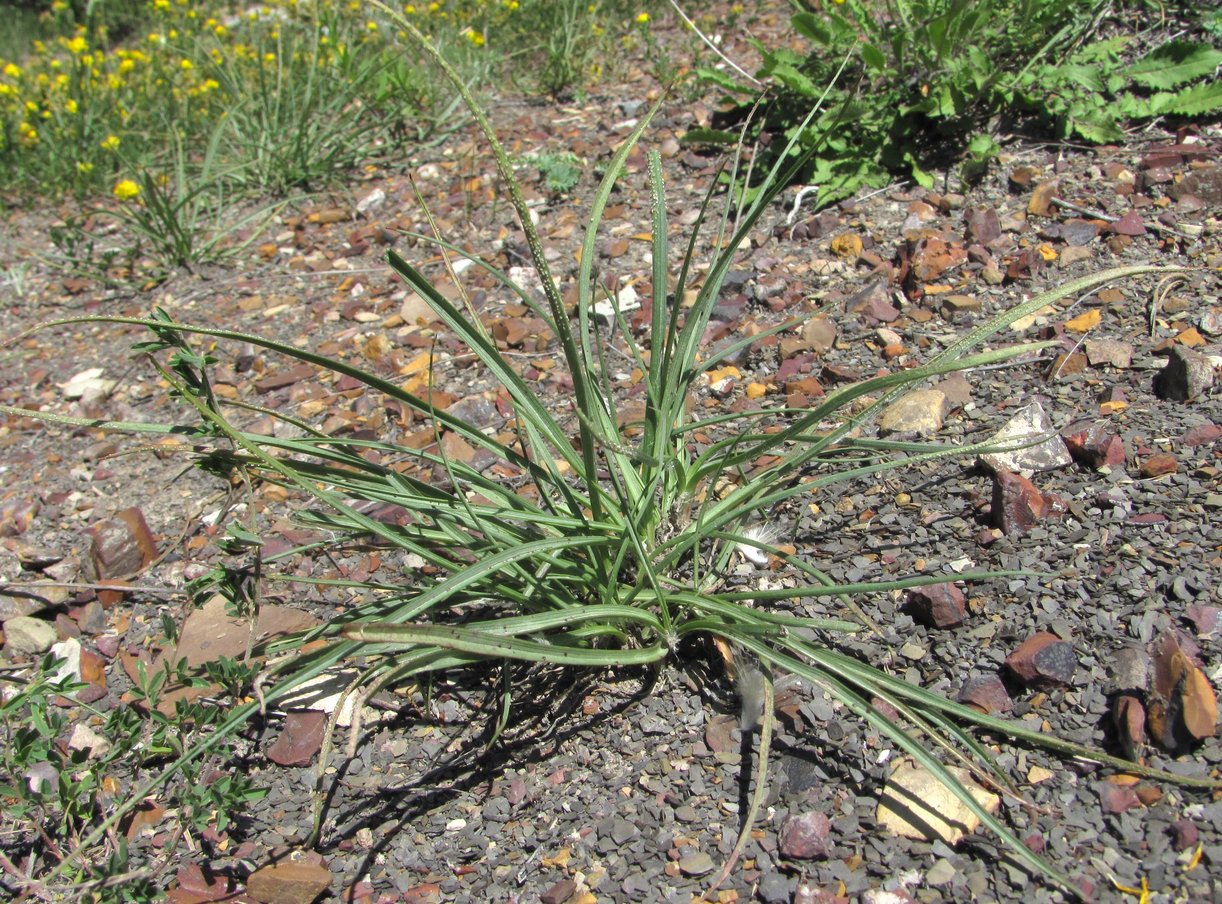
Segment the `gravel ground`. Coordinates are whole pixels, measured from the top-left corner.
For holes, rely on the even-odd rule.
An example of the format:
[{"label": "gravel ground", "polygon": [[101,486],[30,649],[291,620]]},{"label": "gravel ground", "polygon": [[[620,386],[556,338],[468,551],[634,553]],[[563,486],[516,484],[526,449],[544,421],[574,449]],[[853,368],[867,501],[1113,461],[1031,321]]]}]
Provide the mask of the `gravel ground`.
[{"label": "gravel ground", "polygon": [[[1035,399],[1059,431],[1091,423],[1123,442],[1123,458],[1099,469],[1079,462],[1033,474],[1035,486],[1060,501],[1025,534],[999,529],[991,470],[960,457],[837,488],[775,513],[787,541],[839,581],[1012,568],[1032,575],[969,585],[963,624],[931,627],[897,594],[860,600],[882,632],[845,641],[845,649],[928,689],[953,696],[973,680],[1000,679],[1014,720],[1119,753],[1115,714],[1128,649],[1157,654],[1169,637],[1219,685],[1221,395],[1214,386],[1186,401],[1170,399],[1157,377],[1178,347],[1203,355],[1212,376],[1222,353],[1219,130],[1203,128],[1195,151],[1166,156],[1178,136],[1151,134],[1124,146],[1091,150],[1012,143],[993,172],[963,195],[900,186],[787,224],[780,208],[758,230],[731,280],[711,343],[825,305],[838,334],[828,349],[760,343],[735,362],[739,375],[697,401],[710,407],[778,406],[843,378],[920,361],[985,316],[1071,278],[1125,263],[1203,267],[1176,284],[1142,276],[1042,313],[1021,336],[1061,338],[1063,347],[1003,369],[977,371],[939,386],[948,398],[937,440],[984,440]],[[430,691],[388,695],[368,711],[353,756],[334,755],[320,854],[332,876],[331,895],[366,901],[686,901],[706,890],[739,832],[757,739],[738,730],[738,698],[708,650],[692,647],[660,673],[585,674],[512,666],[519,710],[510,733],[487,751],[490,671],[445,675]],[[383,263],[379,236],[421,222],[412,191],[402,174],[378,173],[293,217],[240,268],[177,277],[147,293],[122,295],[77,282],[43,264],[53,210],[8,213],[0,264],[34,261],[0,310],[3,336],[43,319],[85,312],[144,313],[157,304],[181,320],[221,324],[356,357],[393,375],[434,338],[402,317],[405,295]],[[792,682],[781,695],[766,807],[721,900],[828,901],[1061,900],[1007,860],[987,833],[957,843],[899,838],[878,824],[877,801],[894,761],[890,745],[826,697]],[[1025,801],[1002,801],[1002,817],[1102,901],[1131,898],[1113,885],[1150,889],[1149,901],[1222,901],[1222,803],[1215,796],[1144,781],[1133,790],[1101,770],[986,738],[1004,771],[1020,785]],[[139,586],[174,588],[219,556],[203,516],[217,508],[216,487],[172,457],[112,456],[141,442],[92,430],[67,431],[12,417],[0,424],[5,512],[37,499],[38,514],[0,547],[6,581],[40,580],[29,551],[50,551],[66,581],[89,555],[85,528],[137,505],[167,554],[137,577]],[[172,416],[154,375],[127,357],[134,330],[95,326],[32,336],[0,358],[0,401],[129,420]],[[562,279],[567,280],[597,168],[636,112],[640,85],[624,85],[571,110],[515,101],[497,105],[497,126],[516,154],[568,147],[591,162],[572,197],[553,197],[524,169]],[[279,766],[265,757],[284,722],[275,714],[247,738],[246,769],[269,794],[223,834],[195,839],[172,854],[175,869],[198,862],[238,881],[308,838],[315,766]],[[412,169],[443,233],[503,266],[516,266],[507,204],[497,200],[491,165],[469,135]],[[401,439],[416,429],[370,398],[311,377],[278,381],[289,365],[222,350],[218,380],[237,396],[339,428]],[[708,101],[668,103],[646,138],[664,153],[673,222],[690,223],[716,161],[673,140],[709,117]],[[608,216],[603,267],[623,284],[648,278],[647,244],[628,238],[649,224],[642,156],[637,156]],[[476,302],[488,323],[526,332],[507,352],[560,405],[566,384],[544,365],[556,352],[505,299],[473,275]],[[182,594],[132,592],[106,613],[107,624],[84,643],[121,631],[122,646],[134,651],[157,633],[161,617],[186,618]],[[1022,641],[1042,630],[1069,644],[1073,658],[1064,681],[1033,689],[1004,664]],[[471,415],[497,419],[496,385],[451,353],[437,384]],[[1176,758],[1152,745],[1149,762],[1185,775],[1218,777],[1222,745],[1212,736]],[[346,550],[325,561],[289,562],[288,569],[316,575],[391,572],[402,563]],[[828,817],[823,849],[800,859],[783,840],[787,818]],[[106,398],[68,402],[61,384],[92,365],[121,382]],[[1113,218],[1135,215],[1142,232],[1064,207],[1028,214],[1040,186],[1056,179],[1063,199]],[[258,517],[274,545],[298,540],[282,498],[266,494]],[[311,589],[304,598],[278,590],[276,600],[324,617],[353,602],[339,591]],[[128,685],[118,657],[109,661],[105,699],[113,706]],[[932,235],[964,252],[941,271],[927,241]],[[398,240],[401,252],[443,275],[427,249]],[[165,825],[135,844],[153,858]]]}]

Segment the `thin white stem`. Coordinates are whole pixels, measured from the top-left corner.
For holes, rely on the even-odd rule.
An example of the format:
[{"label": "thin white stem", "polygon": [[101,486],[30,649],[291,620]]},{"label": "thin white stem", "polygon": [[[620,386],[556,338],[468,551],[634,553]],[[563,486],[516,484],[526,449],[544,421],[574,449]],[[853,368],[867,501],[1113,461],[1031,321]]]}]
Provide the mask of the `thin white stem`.
[{"label": "thin white stem", "polygon": [[763,83],[748,73],[732,60],[717,46],[715,42],[702,32],[690,18],[684,12],[676,0],[670,0],[670,4],[683,20],[713,52],[742,77],[758,88],[763,88]]}]

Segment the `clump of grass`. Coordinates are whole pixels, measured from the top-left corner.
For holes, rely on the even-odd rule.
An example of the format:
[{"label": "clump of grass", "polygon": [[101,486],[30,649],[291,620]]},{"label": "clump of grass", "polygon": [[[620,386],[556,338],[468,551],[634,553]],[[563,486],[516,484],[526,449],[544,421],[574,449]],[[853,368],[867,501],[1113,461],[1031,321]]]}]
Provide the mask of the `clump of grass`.
[{"label": "clump of grass", "polygon": [[[773,722],[773,681],[779,672],[800,676],[831,696],[943,782],[1000,838],[1015,859],[1073,895],[1072,881],[1061,869],[1038,856],[974,799],[942,762],[951,756],[994,784],[1014,789],[967,727],[1125,770],[1197,787],[1217,786],[1151,769],[973,710],[898,679],[837,650],[837,635],[860,627],[824,610],[827,601],[945,581],[944,575],[838,585],[807,557],[781,549],[753,527],[779,507],[825,487],[910,464],[978,453],[985,447],[882,443],[858,435],[884,404],[922,379],[1013,359],[1043,345],[985,347],[1012,319],[1118,278],[1168,271],[1155,267],[1124,267],[1074,281],[1017,305],[969,332],[922,366],[836,389],[810,410],[693,416],[687,403],[707,371],[759,337],[746,338],[711,356],[701,342],[736,252],[805,157],[782,154],[736,222],[712,214],[711,188],[686,247],[672,255],[660,156],[648,154],[652,261],[649,321],[641,339],[595,276],[598,234],[606,206],[656,107],[615,152],[591,205],[577,276],[576,315],[566,306],[506,153],[460,76],[409,21],[382,5],[378,7],[440,66],[467,104],[490,145],[526,238],[544,301],[496,273],[556,338],[574,387],[568,411],[539,396],[471,315],[440,292],[415,265],[391,251],[389,264],[505,390],[513,410],[510,436],[493,436],[390,380],[346,362],[259,336],[175,322],[159,311],[152,318],[88,317],[57,321],[58,325],[101,320],[145,326],[152,338],[140,347],[195,418],[194,425],[89,422],[91,426],[183,435],[199,446],[199,465],[215,473],[281,485],[312,501],[294,513],[301,524],[326,531],[331,546],[375,540],[422,560],[428,568],[395,584],[361,583],[376,598],[313,631],[259,649],[273,658],[261,681],[263,705],[345,661],[360,665],[347,693],[362,697],[433,672],[512,660],[591,669],[666,664],[690,639],[711,639],[731,656],[758,664],[752,698],[762,698],[756,786],[736,850],[718,880],[728,877],[763,797]],[[502,481],[436,451],[379,440],[328,435],[299,420],[295,437],[245,433],[209,386],[210,355],[194,348],[191,337],[246,343],[359,381],[428,420],[439,439],[449,434],[492,456]],[[778,557],[807,582],[781,590],[732,586],[723,579],[745,547]],[[626,425],[607,351],[616,340],[643,375],[645,407],[638,420]],[[234,707],[210,738],[185,752],[166,772],[192,764],[259,711],[255,703]],[[364,501],[396,505],[409,514],[404,524],[390,524],[361,513]],[[714,228],[714,256],[697,286],[697,234]],[[590,315],[605,293],[611,324]],[[123,806],[81,843],[97,843]],[[503,728],[513,701],[510,686],[497,725]],[[258,536],[241,526],[244,546],[258,548]],[[703,446],[691,442],[697,432],[721,437]],[[769,331],[778,334],[801,324],[799,317]],[[440,238],[435,244],[449,253],[463,254]],[[695,291],[690,308],[676,302]]]}]

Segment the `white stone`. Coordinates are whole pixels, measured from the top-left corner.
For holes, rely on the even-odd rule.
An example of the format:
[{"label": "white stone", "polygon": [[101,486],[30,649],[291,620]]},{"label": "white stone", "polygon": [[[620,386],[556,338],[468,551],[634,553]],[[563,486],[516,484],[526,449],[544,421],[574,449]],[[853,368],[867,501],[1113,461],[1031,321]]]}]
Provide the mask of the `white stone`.
[{"label": "white stone", "polygon": [[1064,442],[1057,433],[1049,417],[1037,399],[1019,411],[989,440],[989,445],[1010,450],[982,455],[979,460],[994,471],[1025,472],[1057,470],[1072,464],[1072,458]]},{"label": "white stone", "polygon": [[75,638],[68,638],[51,646],[49,652],[61,661],[53,680],[60,681],[79,681],[81,677],[81,645],[79,640]]},{"label": "white stone", "polygon": [[[339,669],[325,672],[291,690],[288,694],[277,701],[277,705],[284,710],[309,710],[332,714],[340,704],[341,698],[358,673],[356,669]],[[360,698],[359,692],[348,696],[344,701],[336,722],[339,727],[351,727],[356,705]]]},{"label": "white stone", "polygon": [[[980,819],[941,781],[910,758],[905,758],[897,765],[888,778],[877,808],[877,821],[884,828],[902,837],[923,840],[941,840],[952,846],[968,834],[975,832],[980,827]],[[1000,798],[976,784],[963,768],[948,766],[948,771],[965,786],[973,798],[990,814],[996,813],[1000,805]]]},{"label": "white stone", "polygon": [[37,655],[47,652],[57,640],[58,632],[52,623],[29,616],[17,616],[4,622],[5,648],[8,653],[16,655]]},{"label": "white stone", "polygon": [[881,433],[914,433],[921,436],[927,436],[936,433],[942,426],[949,404],[946,396],[942,391],[933,389],[911,391],[886,407],[879,418],[879,428]]},{"label": "white stone", "polygon": [[81,399],[87,395],[92,399],[103,397],[113,390],[118,381],[103,378],[104,368],[97,367],[87,369],[76,374],[66,382],[60,385],[64,398],[70,401]]},{"label": "white stone", "polygon": [[67,743],[69,748],[73,750],[86,750],[91,758],[104,756],[109,750],[111,746],[110,742],[83,722],[79,722],[75,725]]},{"label": "white stone", "polygon": [[380,188],[376,188],[359,201],[356,206],[357,212],[363,214],[371,210],[375,210],[382,206],[386,199],[385,192]]}]

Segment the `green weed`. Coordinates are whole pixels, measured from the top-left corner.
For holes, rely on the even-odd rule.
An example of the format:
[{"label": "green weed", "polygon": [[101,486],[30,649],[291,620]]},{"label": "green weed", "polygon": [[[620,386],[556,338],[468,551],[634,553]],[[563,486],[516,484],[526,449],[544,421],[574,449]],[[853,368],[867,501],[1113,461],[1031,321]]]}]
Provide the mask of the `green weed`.
[{"label": "green weed", "polygon": [[[1122,125],[1166,115],[1195,117],[1222,109],[1222,87],[1209,79],[1221,56],[1214,48],[1178,40],[1131,60],[1138,39],[1128,34],[1086,45],[1113,8],[1106,0],[847,0],[792,16],[793,29],[813,45],[809,53],[760,46],[765,61],[757,75],[778,89],[766,116],[753,125],[753,134],[770,133],[773,149],[795,136],[798,153],[819,142],[820,147],[800,174],[800,180],[820,186],[819,205],[830,204],[865,187],[881,187],[899,175],[932,187],[931,168],[958,165],[965,182],[977,178],[999,151],[994,136],[999,123],[1013,128],[1034,122],[1060,136],[1110,142],[1123,137]],[[834,83],[825,112],[799,132],[797,127],[809,105],[824,95],[828,83]],[[755,93],[721,71],[703,70],[704,78],[741,95]],[[688,141],[727,141],[737,137],[723,132],[694,131]],[[750,99],[740,106],[744,116],[754,103]]]},{"label": "green weed", "polygon": [[536,155],[528,155],[521,160],[537,168],[548,191],[555,194],[566,194],[578,184],[585,170],[585,165],[581,159],[570,152],[550,152]]}]

